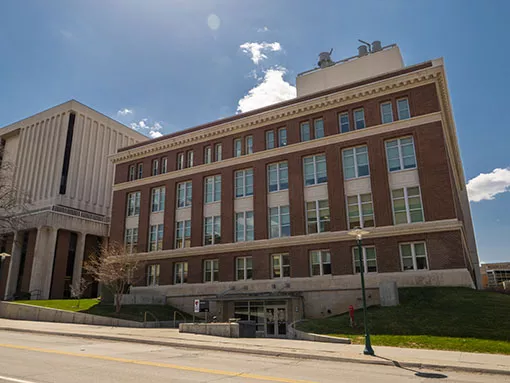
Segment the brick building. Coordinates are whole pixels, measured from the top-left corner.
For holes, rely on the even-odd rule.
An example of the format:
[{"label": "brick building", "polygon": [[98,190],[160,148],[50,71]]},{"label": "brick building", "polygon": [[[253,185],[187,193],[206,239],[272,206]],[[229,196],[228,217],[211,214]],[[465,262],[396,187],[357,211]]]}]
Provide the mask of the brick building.
[{"label": "brick building", "polygon": [[237,115],[121,149],[112,159],[116,167],[110,240],[122,242],[141,262],[132,290],[132,294],[165,295],[170,303],[191,312],[194,297],[208,300],[213,314],[224,320],[234,317],[256,320],[259,333],[269,336],[285,336],[288,323],[303,317],[320,317],[345,311],[348,304],[360,304],[360,258],[348,230],[360,225],[370,232],[363,241],[362,263],[366,266],[369,301],[378,302],[377,287],[381,281],[394,280],[401,286],[432,285],[475,286],[479,281],[478,258],[443,62],[439,59],[405,67],[397,45],[381,48],[375,43],[373,52],[360,51],[360,55],[335,63],[331,62],[297,76],[297,99]]}]

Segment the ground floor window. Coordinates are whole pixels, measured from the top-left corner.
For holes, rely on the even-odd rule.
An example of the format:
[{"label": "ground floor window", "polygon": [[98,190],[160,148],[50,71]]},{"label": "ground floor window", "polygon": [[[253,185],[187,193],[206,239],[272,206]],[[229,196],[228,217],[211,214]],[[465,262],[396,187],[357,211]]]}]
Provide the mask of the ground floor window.
[{"label": "ground floor window", "polygon": [[408,243],[400,244],[400,252],[402,264],[402,271],[428,269],[428,265],[426,251],[426,247],[424,242],[416,242],[412,243]]}]

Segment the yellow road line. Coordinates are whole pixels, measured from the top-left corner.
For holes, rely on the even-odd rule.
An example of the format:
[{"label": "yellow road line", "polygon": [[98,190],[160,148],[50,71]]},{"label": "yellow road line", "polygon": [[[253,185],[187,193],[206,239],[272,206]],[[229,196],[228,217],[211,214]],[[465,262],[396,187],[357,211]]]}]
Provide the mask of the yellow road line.
[{"label": "yellow road line", "polygon": [[311,381],[290,379],[245,373],[241,373],[204,368],[183,366],[172,364],[129,359],[91,354],[71,352],[32,347],[8,344],[0,344],[0,348],[7,348],[52,354],[109,361],[139,365],[172,369],[193,372],[243,378],[266,381],[288,383],[317,383]]}]

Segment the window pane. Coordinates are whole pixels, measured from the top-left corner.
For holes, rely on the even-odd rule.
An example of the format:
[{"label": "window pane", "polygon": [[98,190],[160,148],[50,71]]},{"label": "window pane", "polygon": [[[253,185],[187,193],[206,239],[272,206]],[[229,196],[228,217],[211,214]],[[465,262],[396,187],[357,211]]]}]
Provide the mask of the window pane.
[{"label": "window pane", "polygon": [[343,133],[349,132],[349,120],[348,115],[347,113],[343,113],[339,115],[339,118],[340,132]]},{"label": "window pane", "polygon": [[398,114],[399,119],[406,119],[410,118],[410,113],[409,109],[408,100],[406,99],[397,100]]},{"label": "window pane", "polygon": [[397,212],[399,213],[395,213],[395,223],[398,224],[403,224],[407,223],[407,216],[405,212]]},{"label": "window pane", "polygon": [[404,157],[403,161],[404,167],[404,169],[408,169],[415,168],[416,166],[416,161],[414,156],[410,156],[412,157]]},{"label": "window pane", "polygon": [[389,171],[394,171],[401,170],[400,160],[398,158],[396,159],[391,159],[388,161]]},{"label": "window pane", "polygon": [[308,122],[306,122],[301,124],[301,141],[306,141],[310,140],[310,127]]},{"label": "window pane", "polygon": [[416,257],[416,263],[417,269],[427,269],[426,257],[422,256],[423,257]]},{"label": "window pane", "polygon": [[412,257],[407,257],[402,259],[403,267],[404,271],[408,270],[412,270],[414,269]]},{"label": "window pane", "polygon": [[324,137],[324,126],[323,121],[322,119],[318,119],[314,121],[314,129],[315,139],[321,138]]},{"label": "window pane", "polygon": [[412,211],[410,212],[411,222],[413,223],[418,222],[422,222],[424,221],[423,214],[421,210],[416,210],[418,211]]},{"label": "window pane", "polygon": [[266,149],[273,149],[275,146],[274,132],[272,131],[267,131],[266,134]]},{"label": "window pane", "polygon": [[423,243],[417,243],[415,244],[414,245],[415,249],[415,253],[417,257],[420,256],[425,256],[426,252],[425,251],[425,244]]}]

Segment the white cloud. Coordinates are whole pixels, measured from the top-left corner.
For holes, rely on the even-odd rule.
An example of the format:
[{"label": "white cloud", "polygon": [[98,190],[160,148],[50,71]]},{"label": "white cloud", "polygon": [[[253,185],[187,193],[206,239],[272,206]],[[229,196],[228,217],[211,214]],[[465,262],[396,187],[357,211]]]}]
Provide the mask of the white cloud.
[{"label": "white cloud", "polygon": [[160,137],[163,135],[160,131],[161,131],[163,127],[162,126],[159,122],[156,122],[152,124],[148,123],[148,120],[149,119],[145,118],[141,120],[140,121],[131,123],[130,126],[133,129],[145,135],[147,135],[151,138],[155,138]]},{"label": "white cloud", "polygon": [[248,54],[253,62],[257,64],[262,60],[267,59],[267,56],[263,52],[273,51],[274,52],[282,50],[280,43],[276,42],[270,43],[265,42],[259,43],[251,42],[247,42],[239,46],[243,52]]},{"label": "white cloud", "polygon": [[68,40],[72,39],[74,36],[70,31],[62,29],[62,30],[59,31],[62,37]]},{"label": "white cloud", "polygon": [[117,113],[118,116],[126,116],[132,114],[133,114],[133,110],[125,108],[120,110]]},{"label": "white cloud", "polygon": [[283,79],[283,75],[286,73],[286,69],[282,67],[279,67],[266,70],[264,73],[264,77],[254,88],[250,89],[244,97],[239,100],[238,105],[237,112],[242,113],[296,97],[296,87],[287,82]]},{"label": "white cloud", "polygon": [[492,200],[499,194],[510,191],[510,168],[503,169],[501,168],[496,168],[490,173],[482,173],[470,180],[467,185],[469,200],[473,202],[478,202],[484,200]]},{"label": "white cloud", "polygon": [[262,27],[264,28],[259,28],[258,27],[257,32],[261,33],[259,32],[268,32],[269,30],[270,29],[266,26]]}]

